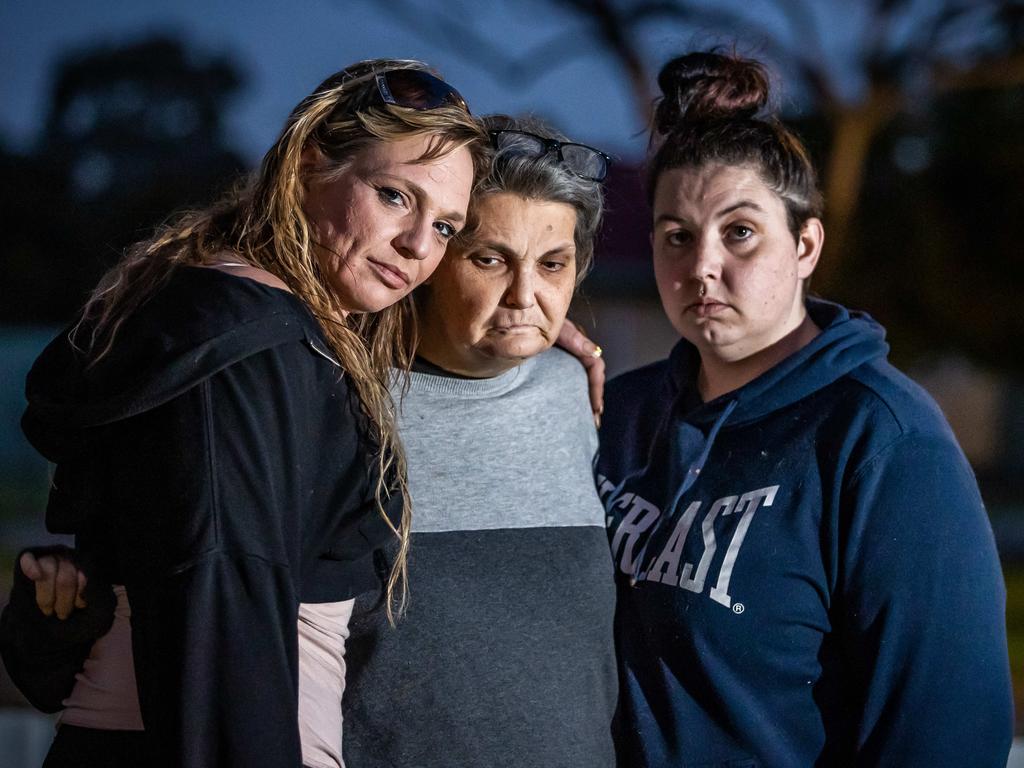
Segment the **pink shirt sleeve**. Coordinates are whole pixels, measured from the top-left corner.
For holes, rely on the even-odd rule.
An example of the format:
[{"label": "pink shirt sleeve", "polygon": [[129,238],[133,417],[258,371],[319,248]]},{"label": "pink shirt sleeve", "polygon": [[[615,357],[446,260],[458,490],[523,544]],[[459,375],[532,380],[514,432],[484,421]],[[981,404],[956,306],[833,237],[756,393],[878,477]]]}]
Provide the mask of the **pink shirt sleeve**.
[{"label": "pink shirt sleeve", "polygon": [[[300,604],[298,614],[299,690],[299,724],[303,763],[311,768],[344,768],[342,756],[342,697],[345,686],[345,643],[349,635],[348,626],[355,600],[341,602],[316,604]],[[143,730],[133,666],[129,604],[124,586],[114,586],[117,603],[112,628],[95,643],[70,695],[65,701],[59,723],[103,730]]]},{"label": "pink shirt sleeve", "polygon": [[341,602],[313,604],[300,603],[298,617],[299,682],[299,722],[303,764],[312,768],[343,768],[342,747],[342,696],[344,692],[346,667],[344,657],[354,600]]}]

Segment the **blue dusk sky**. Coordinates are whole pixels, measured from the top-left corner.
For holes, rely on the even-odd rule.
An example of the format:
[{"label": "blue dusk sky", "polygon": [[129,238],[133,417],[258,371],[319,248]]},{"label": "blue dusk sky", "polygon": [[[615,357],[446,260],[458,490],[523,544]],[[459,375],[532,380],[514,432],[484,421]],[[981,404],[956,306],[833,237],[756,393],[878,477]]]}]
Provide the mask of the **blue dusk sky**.
[{"label": "blue dusk sky", "polygon": [[[19,151],[29,150],[44,118],[55,63],[63,52],[104,44],[126,43],[157,32],[175,34],[200,55],[229,55],[248,78],[229,111],[228,140],[253,163],[275,137],[289,110],[326,75],[360,59],[383,56],[423,58],[438,69],[465,94],[475,113],[531,111],[549,120],[578,140],[598,145],[617,156],[635,160],[644,152],[645,140],[626,79],[613,61],[590,42],[585,25],[549,0],[486,3],[450,1],[297,0],[287,3],[271,0],[98,0],[4,0],[0,8],[0,142]],[[662,21],[643,27],[644,53],[652,70],[674,52],[732,40]],[[856,31],[861,20],[855,5],[830,1],[807,6],[828,11],[807,20],[824,35],[830,55],[841,65],[857,35],[841,40],[835,30]],[[495,63],[530,50],[544,51],[550,66],[528,82],[515,82],[492,73]],[[438,42],[436,22],[441,8],[468,22],[483,44]],[[740,6],[767,25],[776,19],[770,0],[716,0],[722,5]],[[416,25],[394,12],[394,5],[412,6]],[[857,83],[848,77],[854,96]],[[484,56],[492,66],[479,65]]]}]

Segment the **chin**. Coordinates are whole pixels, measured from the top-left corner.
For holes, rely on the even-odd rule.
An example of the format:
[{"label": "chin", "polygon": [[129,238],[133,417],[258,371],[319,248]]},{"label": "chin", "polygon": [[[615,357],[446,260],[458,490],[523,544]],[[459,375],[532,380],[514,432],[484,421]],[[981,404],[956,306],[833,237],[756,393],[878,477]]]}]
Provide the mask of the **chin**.
[{"label": "chin", "polygon": [[493,357],[519,362],[539,354],[549,349],[550,345],[542,343],[512,343],[514,344],[502,345],[494,349]]},{"label": "chin", "polygon": [[361,292],[342,299],[342,303],[348,311],[358,314],[379,312],[393,305],[406,296],[410,291],[379,291]]}]

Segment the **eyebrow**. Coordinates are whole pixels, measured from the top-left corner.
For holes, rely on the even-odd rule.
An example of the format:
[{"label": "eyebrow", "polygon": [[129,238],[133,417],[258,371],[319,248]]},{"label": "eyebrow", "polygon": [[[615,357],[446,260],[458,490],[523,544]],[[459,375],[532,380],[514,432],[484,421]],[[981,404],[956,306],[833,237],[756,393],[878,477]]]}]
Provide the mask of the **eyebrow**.
[{"label": "eyebrow", "polygon": [[726,215],[741,208],[751,208],[759,212],[765,213],[764,208],[752,201],[748,200],[742,200],[715,213],[716,218]]},{"label": "eyebrow", "polygon": [[[720,210],[714,214],[714,218],[720,218],[742,208],[749,208],[764,213],[765,209],[754,201],[748,200],[741,200]],[[687,219],[667,213],[663,213],[657,217],[654,223],[655,227],[664,222],[681,223],[688,223]]]},{"label": "eyebrow", "polygon": [[[429,196],[424,189],[414,182],[404,177],[385,173],[381,173],[380,176],[400,183],[408,188],[421,203],[424,199],[429,199]],[[437,218],[449,220],[455,223],[464,223],[466,219],[465,214],[454,210],[438,212]]]},{"label": "eyebrow", "polygon": [[[489,249],[498,253],[505,257],[516,258],[521,258],[522,255],[510,248],[505,244],[498,241],[484,240],[480,240],[475,243],[475,249]],[[565,252],[571,252],[575,257],[575,242],[568,241],[550,249],[539,257],[542,258]]]}]

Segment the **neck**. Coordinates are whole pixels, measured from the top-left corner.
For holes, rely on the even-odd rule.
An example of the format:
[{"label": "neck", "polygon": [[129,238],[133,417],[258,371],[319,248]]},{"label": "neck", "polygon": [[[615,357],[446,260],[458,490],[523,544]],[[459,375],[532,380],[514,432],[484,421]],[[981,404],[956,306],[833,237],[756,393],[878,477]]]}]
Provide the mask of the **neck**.
[{"label": "neck", "polygon": [[417,299],[418,330],[415,353],[424,360],[451,373],[464,377],[481,379],[496,377],[518,366],[523,359],[488,356],[482,353],[466,341],[448,333],[445,318],[446,309],[444,302],[438,301],[432,289],[419,292]]},{"label": "neck", "polygon": [[701,366],[698,376],[698,391],[705,402],[709,401],[740,388],[808,344],[822,331],[806,313],[804,317],[797,327],[774,343],[744,358],[737,360],[724,360],[705,353],[701,353]]},{"label": "neck", "polygon": [[424,332],[415,351],[417,355],[428,362],[451,373],[468,378],[494,378],[518,366],[523,361],[518,359],[475,357],[470,354],[462,355],[450,345],[438,340],[435,335]]}]

